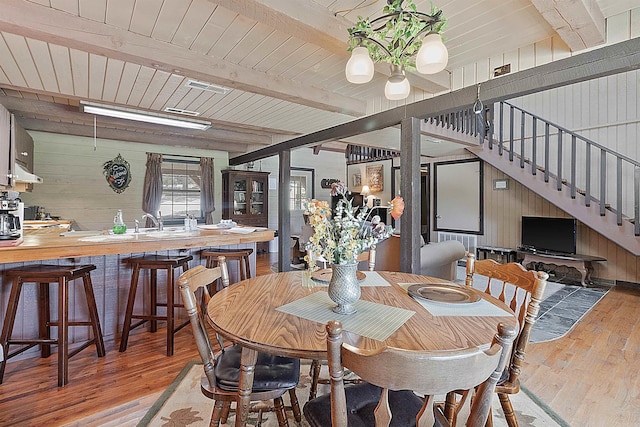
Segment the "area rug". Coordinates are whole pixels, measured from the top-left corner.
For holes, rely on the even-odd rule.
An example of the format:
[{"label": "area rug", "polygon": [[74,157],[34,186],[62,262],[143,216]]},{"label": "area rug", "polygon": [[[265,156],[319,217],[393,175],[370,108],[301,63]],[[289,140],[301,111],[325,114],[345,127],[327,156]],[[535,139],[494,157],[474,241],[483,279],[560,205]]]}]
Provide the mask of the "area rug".
[{"label": "area rug", "polygon": [[[161,395],[138,424],[139,427],[147,426],[156,427],[196,427],[209,425],[213,403],[210,399],[203,396],[200,390],[200,379],[202,372],[202,364],[194,362],[189,362],[167,390]],[[569,426],[555,412],[529,391],[523,387],[521,392],[510,397],[521,427],[540,427]],[[310,385],[309,368],[310,364],[306,362],[301,367],[301,377],[296,392],[301,408],[308,398]],[[494,426],[502,427],[507,425],[500,408],[500,405],[496,395],[494,403]],[[277,427],[277,421],[274,413],[266,413],[263,417],[262,427]],[[248,425],[257,426],[257,414],[250,414]],[[329,386],[321,384],[318,389],[318,393],[325,393],[329,391]],[[289,412],[289,423],[292,427],[297,424]],[[231,414],[226,425],[234,425],[234,419]],[[285,405],[289,405],[288,394],[284,394]],[[326,376],[326,366],[323,366],[322,377]],[[303,419],[301,426],[308,427],[307,422]]]},{"label": "area rug", "polygon": [[[531,333],[530,342],[535,343],[552,341],[564,336],[574,328],[577,324],[606,294],[611,289],[607,287],[588,287],[569,285],[548,281],[542,299],[538,316]],[[487,281],[486,277],[474,274],[474,287],[481,290],[485,288]],[[465,266],[458,266],[456,282],[463,284],[466,276]]]},{"label": "area rug", "polygon": [[576,325],[606,294],[611,288],[595,287],[587,287],[568,285],[563,285],[562,288],[543,300],[540,305],[540,309],[537,320],[531,332],[530,341],[534,343],[551,341],[562,337],[572,330]]}]

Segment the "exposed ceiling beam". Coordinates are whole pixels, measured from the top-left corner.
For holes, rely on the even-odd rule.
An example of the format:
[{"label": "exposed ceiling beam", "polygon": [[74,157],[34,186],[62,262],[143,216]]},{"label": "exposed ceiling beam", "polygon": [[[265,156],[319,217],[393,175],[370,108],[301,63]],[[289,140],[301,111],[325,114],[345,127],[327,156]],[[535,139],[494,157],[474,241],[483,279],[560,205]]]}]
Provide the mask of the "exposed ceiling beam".
[{"label": "exposed ceiling beam", "polygon": [[[597,78],[640,69],[640,38],[633,39],[559,60],[543,65],[493,79],[483,83],[480,96],[485,105],[502,100],[509,99]],[[478,95],[476,86],[470,86],[460,90],[391,109],[346,123],[305,135],[229,159],[229,165],[236,165],[276,155],[282,150],[288,150],[317,144],[326,141],[335,140],[390,127],[399,124],[402,119],[409,117],[425,118],[431,116],[448,113],[473,105]]]},{"label": "exposed ceiling beam", "polygon": [[[247,148],[247,144],[229,144],[206,138],[200,138],[188,137],[177,135],[157,134],[110,128],[99,128],[96,133],[97,138],[167,146],[195,148],[233,152],[245,152]],[[29,118],[20,118],[19,123],[25,128],[30,130],[87,137],[94,137],[94,129],[92,125],[59,122],[55,122],[48,120]]]},{"label": "exposed ceiling beam", "polygon": [[[294,7],[290,0],[208,0],[214,3],[239,14],[286,33],[293,37],[318,46],[334,54],[344,56],[346,60],[350,54],[347,50],[348,46],[348,29],[355,24],[341,16],[334,15],[326,8],[311,0],[296,0]],[[438,93],[450,89],[450,78],[448,72],[443,72],[433,75],[427,76],[414,72],[407,72],[411,85],[430,93]],[[391,75],[389,64],[379,62],[375,67],[376,72],[389,76]]]},{"label": "exposed ceiling beam", "polygon": [[[195,79],[267,96],[323,110],[359,117],[366,113],[366,103],[361,100],[349,97],[312,86],[302,84],[293,80],[246,68],[222,59],[209,56],[148,37],[101,23],[71,15],[64,12],[23,0],[0,0],[0,30],[27,37],[83,51],[174,73],[185,75]],[[177,63],[181,69],[175,69]]]},{"label": "exposed ceiling beam", "polygon": [[[163,134],[173,138],[200,138],[227,144],[240,145],[236,148],[225,147],[232,151],[239,152],[245,152],[249,144],[258,145],[272,145],[272,138],[267,135],[261,135],[254,133],[245,133],[213,127],[203,131],[184,129],[120,119],[104,117],[100,117],[96,120],[100,128],[111,128],[138,133],[145,132],[152,134]],[[60,104],[37,100],[5,96],[0,96],[0,104],[20,117],[48,119],[39,126],[49,123],[59,122],[80,124],[93,126],[93,115],[82,113],[75,105]],[[27,126],[21,122],[22,126],[28,130],[32,130]],[[37,130],[47,130],[41,128]]]},{"label": "exposed ceiling beam", "polygon": [[596,46],[605,42],[605,18],[596,1],[597,0],[531,0],[533,4],[540,13],[572,51],[577,51]]}]

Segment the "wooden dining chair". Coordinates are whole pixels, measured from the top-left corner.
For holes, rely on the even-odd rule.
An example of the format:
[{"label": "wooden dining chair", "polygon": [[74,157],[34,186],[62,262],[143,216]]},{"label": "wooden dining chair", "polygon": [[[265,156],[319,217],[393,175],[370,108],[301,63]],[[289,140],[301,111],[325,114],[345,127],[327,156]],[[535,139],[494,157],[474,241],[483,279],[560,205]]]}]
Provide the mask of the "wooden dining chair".
[{"label": "wooden dining chair", "polygon": [[[513,263],[501,264],[491,259],[487,259],[476,261],[473,253],[467,253],[465,286],[474,287],[474,275],[484,276],[487,281],[486,285],[481,286],[485,292],[505,302],[517,315],[519,327],[518,334],[514,342],[513,350],[506,368],[495,389],[498,396],[507,422],[510,427],[519,426],[510,400],[509,395],[518,393],[520,389],[519,377],[523,368],[523,364],[532,329],[536,321],[542,296],[546,287],[548,277],[548,273],[526,270],[520,263]],[[450,420],[453,416],[453,410],[455,406],[454,395],[447,395],[447,407],[445,411]]]},{"label": "wooden dining chair", "polygon": [[[490,348],[485,350],[475,347],[452,351],[411,351],[392,348],[385,348],[372,352],[365,352],[343,342],[342,325],[337,321],[330,321],[327,325],[327,346],[331,384],[331,392],[308,402],[304,407],[304,414],[311,427],[398,426],[450,426],[449,422],[435,403],[435,397],[457,389],[467,390],[465,404],[458,407],[460,419],[468,413],[466,426],[479,427],[484,425],[488,416],[494,387],[503,371],[516,332],[514,328],[501,324]],[[343,378],[346,367],[367,382],[345,388]]]},{"label": "wooden dining chair", "polygon": [[[231,403],[237,400],[240,371],[241,346],[236,345],[224,346],[221,339],[218,339],[221,351],[214,354],[204,320],[204,315],[197,301],[196,292],[202,292],[207,303],[210,297],[206,286],[221,277],[225,286],[229,286],[229,279],[225,257],[220,257],[216,268],[207,268],[201,265],[184,272],[179,278],[178,282],[184,304],[188,314],[200,356],[204,365],[204,372],[201,379],[201,390],[204,395],[214,400],[214,405],[210,426],[218,426],[220,422],[226,423]],[[260,412],[259,419],[263,410],[275,410],[279,425],[286,427],[288,423],[282,396],[288,391],[294,417],[297,422],[301,422],[302,417],[295,391],[299,379],[300,369],[300,359],[288,358],[259,353],[254,372],[253,390],[251,396],[252,401],[262,401],[273,400],[274,405],[256,405],[251,408]]]}]

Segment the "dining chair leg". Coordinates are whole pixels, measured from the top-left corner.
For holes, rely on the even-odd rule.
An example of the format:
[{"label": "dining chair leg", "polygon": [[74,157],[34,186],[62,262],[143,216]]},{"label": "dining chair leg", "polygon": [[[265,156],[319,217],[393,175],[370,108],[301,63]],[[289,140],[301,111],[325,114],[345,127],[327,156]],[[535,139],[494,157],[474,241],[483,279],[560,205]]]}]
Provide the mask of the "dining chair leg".
[{"label": "dining chair leg", "polygon": [[223,411],[223,406],[225,402],[221,400],[216,400],[214,404],[214,406],[211,419],[210,424],[211,427],[218,427],[220,423],[222,411]]},{"label": "dining chair leg", "polygon": [[291,403],[291,408],[294,418],[297,423],[301,423],[302,420],[302,416],[300,408],[298,398],[297,400],[296,389],[292,387],[289,391],[289,395]]},{"label": "dining chair leg", "polygon": [[274,410],[276,413],[279,427],[288,427],[288,423],[286,413],[284,406],[282,397],[277,397],[279,398],[274,399]]},{"label": "dining chair leg", "polygon": [[[38,283],[39,291],[38,297],[39,299],[39,335],[40,339],[48,340],[51,339],[51,325],[50,304],[49,283]],[[44,342],[41,346],[41,357],[45,358],[51,356],[51,345]]]},{"label": "dining chair leg", "polygon": [[447,393],[444,405],[444,414],[447,419],[451,425],[455,425],[456,420],[455,419],[455,415],[457,404],[456,392],[451,392]]},{"label": "dining chair leg", "polygon": [[498,393],[498,395],[503,411],[506,420],[509,427],[518,427],[518,422],[509,397],[508,394],[502,393]]},{"label": "dining chair leg", "polygon": [[311,385],[310,389],[309,400],[311,400],[315,398],[317,394],[317,390],[320,372],[321,366],[321,360],[312,360],[310,368]]},{"label": "dining chair leg", "polygon": [[226,400],[223,404],[220,419],[221,423],[226,424],[230,412],[231,406],[231,402]]}]

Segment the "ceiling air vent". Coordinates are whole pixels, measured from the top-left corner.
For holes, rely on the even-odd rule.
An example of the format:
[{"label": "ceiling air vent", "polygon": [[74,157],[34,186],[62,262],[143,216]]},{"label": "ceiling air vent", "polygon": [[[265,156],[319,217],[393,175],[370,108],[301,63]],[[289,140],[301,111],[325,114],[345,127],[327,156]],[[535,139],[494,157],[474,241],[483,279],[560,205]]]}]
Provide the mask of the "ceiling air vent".
[{"label": "ceiling air vent", "polygon": [[195,81],[193,80],[189,80],[186,85],[187,87],[200,90],[209,91],[224,95],[224,94],[228,93],[231,89],[226,87],[216,85],[208,83]]},{"label": "ceiling air vent", "polygon": [[168,107],[167,107],[163,110],[166,112],[179,114],[189,116],[196,117],[200,115],[200,113],[195,111],[191,111],[178,108]]}]

